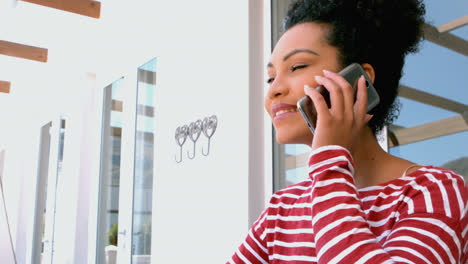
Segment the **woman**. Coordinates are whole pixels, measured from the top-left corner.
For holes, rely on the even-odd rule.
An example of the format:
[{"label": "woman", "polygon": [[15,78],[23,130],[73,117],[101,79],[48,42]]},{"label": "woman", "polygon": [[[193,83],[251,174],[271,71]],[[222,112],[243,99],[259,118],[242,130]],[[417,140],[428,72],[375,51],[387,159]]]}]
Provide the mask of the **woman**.
[{"label": "woman", "polygon": [[[447,169],[420,165],[391,155],[382,150],[377,141],[375,134],[392,121],[396,111],[395,100],[405,55],[416,50],[422,32],[424,5],[418,0],[387,1],[383,0],[302,0],[291,5],[285,24],[285,31],[275,47],[268,65],[269,91],[265,99],[265,106],[273,122],[279,144],[306,144],[312,147],[309,162],[309,180],[290,186],[274,194],[268,207],[254,224],[245,241],[232,257],[230,263],[466,263],[467,235],[468,226],[467,207],[468,194],[462,177]],[[352,86],[336,72],[353,62],[359,63],[367,73],[380,96],[380,104],[370,113],[366,113],[367,97],[365,79],[359,78],[356,102]],[[317,111],[315,134],[311,133],[296,106],[296,102],[305,95],[310,97]],[[324,86],[330,93],[332,107],[328,107],[321,94],[311,87]]]}]

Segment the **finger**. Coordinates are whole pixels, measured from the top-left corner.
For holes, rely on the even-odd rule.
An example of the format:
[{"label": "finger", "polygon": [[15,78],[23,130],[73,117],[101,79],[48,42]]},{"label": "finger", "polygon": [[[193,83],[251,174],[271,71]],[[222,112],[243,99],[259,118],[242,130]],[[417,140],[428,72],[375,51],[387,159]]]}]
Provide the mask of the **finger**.
[{"label": "finger", "polygon": [[305,84],[304,89],[305,93],[310,97],[312,101],[317,112],[317,117],[320,116],[324,116],[329,114],[328,111],[328,107],[326,102],[321,94],[316,90],[312,88]]},{"label": "finger", "polygon": [[323,70],[324,74],[327,78],[329,78],[339,85],[342,91],[344,100],[344,108],[346,113],[350,113],[352,114],[354,102],[354,89],[350,83],[344,78],[340,74],[333,72],[325,70]]},{"label": "finger", "polygon": [[316,81],[323,86],[328,90],[330,94],[331,110],[332,112],[337,113],[343,113],[344,101],[342,90],[336,82],[329,78],[320,76],[315,76]]},{"label": "finger", "polygon": [[354,105],[354,112],[357,120],[361,120],[365,122],[365,120],[367,112],[367,88],[366,81],[363,75],[358,79],[358,87],[356,103]]}]

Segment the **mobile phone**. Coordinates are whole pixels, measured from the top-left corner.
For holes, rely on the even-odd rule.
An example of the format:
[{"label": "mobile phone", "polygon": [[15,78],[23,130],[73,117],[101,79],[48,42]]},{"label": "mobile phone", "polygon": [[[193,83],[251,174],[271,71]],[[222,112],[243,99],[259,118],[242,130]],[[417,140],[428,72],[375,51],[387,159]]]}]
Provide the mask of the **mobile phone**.
[{"label": "mobile phone", "polygon": [[[369,113],[380,102],[380,98],[371,81],[361,66],[357,63],[353,63],[348,66],[338,73],[344,78],[353,86],[354,90],[354,100],[356,100],[357,87],[358,79],[363,75],[366,80],[368,100],[367,113]],[[315,129],[317,118],[317,113],[315,108],[311,99],[306,95],[297,102],[297,106],[299,110],[313,134],[315,134]],[[324,87],[320,85],[316,89],[324,98],[329,108],[331,107],[330,96],[328,90]]]}]

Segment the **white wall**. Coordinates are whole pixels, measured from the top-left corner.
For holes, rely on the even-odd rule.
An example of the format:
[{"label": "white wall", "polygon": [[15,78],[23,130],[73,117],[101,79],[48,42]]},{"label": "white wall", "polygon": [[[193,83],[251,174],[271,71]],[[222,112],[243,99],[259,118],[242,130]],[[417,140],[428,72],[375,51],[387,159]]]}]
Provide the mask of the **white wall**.
[{"label": "white wall", "polygon": [[[157,57],[155,164],[153,214],[152,263],[224,263],[233,253],[264,206],[271,189],[269,170],[270,153],[265,154],[270,141],[263,108],[264,60],[263,0],[221,1],[217,0],[181,1],[150,0],[140,1],[115,0],[102,2],[101,19],[95,20],[31,5],[22,2],[5,17],[15,24],[26,19],[26,12],[34,12],[27,19],[29,26],[15,29],[23,34],[13,35],[14,29],[7,31],[1,38],[30,44],[35,39],[38,46],[49,48],[49,61],[46,65],[30,62],[28,69],[43,72],[33,80],[25,81],[24,75],[17,74],[22,66],[14,67],[8,71],[13,81],[11,97],[26,108],[10,105],[10,110],[28,109],[20,115],[22,119],[35,118],[30,122],[26,120],[29,137],[38,138],[40,125],[63,114],[68,119],[69,131],[65,137],[64,169],[66,176],[57,195],[62,198],[57,207],[57,232],[70,234],[70,240],[63,236],[57,241],[61,253],[57,255],[57,263],[85,263],[93,249],[94,229],[99,167],[100,110],[99,105],[102,99],[102,89],[120,76],[135,72],[137,68],[152,58]],[[184,144],[184,161],[178,165],[173,158],[180,151],[173,138],[176,127],[215,114],[218,118],[218,127],[211,141],[211,154],[206,157],[201,154],[201,147],[207,144],[203,134],[197,144],[197,157],[190,161],[185,155],[187,150],[192,150],[192,141]],[[35,177],[34,167],[27,172],[16,172],[23,181],[17,193],[29,193],[16,208],[28,208],[16,213],[27,224],[16,242],[21,247],[22,264],[28,262],[31,234],[34,180],[27,182]],[[96,85],[83,82],[84,72],[96,72]],[[31,157],[28,164],[37,165],[37,154]],[[28,98],[30,94],[37,95],[35,100]]]},{"label": "white wall", "polygon": [[[249,1],[207,1],[157,1],[166,7],[155,9],[155,25],[154,32],[158,40],[158,49],[154,49],[159,59],[157,69],[158,82],[157,86],[156,167],[154,184],[154,220],[153,263],[222,263],[228,259],[247,232],[249,225],[249,200],[259,199],[263,202],[263,189],[257,189],[257,197],[249,197],[249,168],[250,155],[262,152],[263,136],[249,139],[252,102],[248,99],[252,89],[262,90],[262,86],[252,86],[259,83],[250,79],[251,67],[263,63],[262,48],[256,53],[257,64],[249,56],[249,28],[250,15],[261,17],[263,10],[259,8],[257,14],[249,13]],[[218,116],[218,128],[212,139],[210,156],[204,157],[198,153],[194,160],[185,159],[179,164],[174,163],[174,155],[179,152],[173,136],[176,127],[213,114]],[[203,137],[197,144],[199,148],[206,143]],[[262,105],[263,99],[257,98],[257,105]],[[256,163],[257,167],[263,167],[263,163]],[[185,146],[192,147],[190,140]],[[260,179],[264,175],[254,175]]]},{"label": "white wall", "polygon": [[[134,3],[119,1],[103,4],[102,26],[107,28],[111,24],[119,28],[118,32],[106,33],[108,43],[112,43],[112,54],[104,50],[101,56],[108,58],[104,75],[98,74],[98,86],[103,87],[152,58],[157,57],[156,115],[155,160],[152,259],[153,263],[219,263],[227,260],[245,236],[251,223],[265,206],[265,195],[271,188],[265,187],[263,150],[265,146],[263,99],[264,68],[263,47],[263,1],[164,1],[139,1],[137,10]],[[192,143],[189,139],[184,146],[184,162],[176,164],[173,157],[180,152],[173,137],[176,127],[214,114],[218,116],[219,124],[211,143],[211,154],[207,157],[200,155],[201,147],[207,144],[203,134],[197,144],[197,157],[193,160],[187,159],[185,152],[192,149]],[[255,183],[256,188],[249,188],[249,182]]]}]

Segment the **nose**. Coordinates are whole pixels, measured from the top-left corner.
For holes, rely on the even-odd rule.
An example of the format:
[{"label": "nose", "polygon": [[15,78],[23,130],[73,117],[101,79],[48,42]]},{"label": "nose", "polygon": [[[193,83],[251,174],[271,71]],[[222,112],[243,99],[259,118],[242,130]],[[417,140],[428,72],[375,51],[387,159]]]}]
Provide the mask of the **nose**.
[{"label": "nose", "polygon": [[281,96],[287,95],[289,91],[287,84],[283,81],[277,77],[276,77],[274,81],[270,84],[270,87],[268,91],[268,97],[271,98],[275,98]]}]

